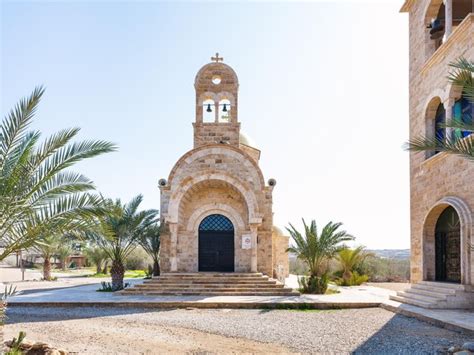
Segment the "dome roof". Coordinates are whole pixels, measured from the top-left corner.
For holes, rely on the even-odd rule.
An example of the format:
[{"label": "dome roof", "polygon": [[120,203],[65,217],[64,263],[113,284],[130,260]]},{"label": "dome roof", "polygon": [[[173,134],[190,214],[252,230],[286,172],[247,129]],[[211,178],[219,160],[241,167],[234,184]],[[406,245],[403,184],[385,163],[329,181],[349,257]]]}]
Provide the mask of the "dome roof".
[{"label": "dome roof", "polygon": [[239,135],[239,141],[240,143],[251,147],[256,148],[256,144],[255,143],[248,135],[241,131]]},{"label": "dome roof", "polygon": [[285,235],[282,229],[274,225],[272,228],[272,232],[277,236],[285,236]]}]

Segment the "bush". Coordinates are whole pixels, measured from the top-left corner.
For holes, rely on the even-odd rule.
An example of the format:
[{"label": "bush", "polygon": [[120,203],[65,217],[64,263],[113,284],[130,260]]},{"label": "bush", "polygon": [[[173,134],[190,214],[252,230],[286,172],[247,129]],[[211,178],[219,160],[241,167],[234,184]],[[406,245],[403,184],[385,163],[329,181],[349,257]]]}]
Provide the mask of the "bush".
[{"label": "bush", "polygon": [[125,283],[123,287],[124,288],[114,288],[112,285],[112,283],[103,281],[102,283],[101,281],[101,288],[96,291],[99,292],[113,292],[121,290],[126,288],[130,286],[130,283]]},{"label": "bush", "polygon": [[344,278],[339,278],[336,280],[336,284],[340,286],[358,286],[368,281],[370,276],[366,275],[359,275],[355,270],[352,274],[351,278],[347,280],[342,279]]},{"label": "bush", "polygon": [[301,293],[318,294],[325,294],[328,288],[329,278],[327,274],[323,274],[322,276],[303,276],[298,279],[299,286],[299,290]]},{"label": "bush", "polygon": [[369,277],[369,281],[374,282],[408,282],[410,278],[410,264],[408,259],[398,259],[388,258],[372,257],[367,260],[364,266],[364,270],[356,270],[361,274],[367,274]]},{"label": "bush", "polygon": [[148,264],[152,262],[151,259],[145,251],[141,247],[137,247],[126,259],[125,262],[125,266],[124,264],[126,270],[143,270],[147,269]]}]

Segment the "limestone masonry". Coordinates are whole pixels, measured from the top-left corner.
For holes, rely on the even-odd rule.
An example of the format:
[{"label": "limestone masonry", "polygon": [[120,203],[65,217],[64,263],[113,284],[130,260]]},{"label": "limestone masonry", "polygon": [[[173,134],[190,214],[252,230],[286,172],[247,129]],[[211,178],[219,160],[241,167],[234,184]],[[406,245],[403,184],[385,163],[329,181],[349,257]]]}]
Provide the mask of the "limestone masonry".
[{"label": "limestone masonry", "polygon": [[[411,152],[410,158],[411,206],[411,282],[421,284],[418,288],[425,290],[425,299],[419,293],[417,301],[435,304],[442,302],[434,296],[432,300],[426,290],[430,287],[447,288],[456,284],[450,292],[454,294],[459,291],[457,300],[448,301],[447,307],[464,307],[474,300],[470,293],[474,280],[474,253],[469,246],[472,245],[474,196],[474,162],[456,156],[435,152],[429,153]],[[454,86],[448,81],[448,75],[452,69],[449,64],[462,57],[474,62],[474,6],[471,0],[407,0],[402,8],[402,12],[409,12],[409,29],[410,61],[409,82],[410,137],[428,136],[443,139],[454,137],[461,139],[471,139],[466,132],[444,128],[441,123],[453,120],[463,120],[469,123],[474,113],[473,104],[463,96],[462,88]],[[440,298],[443,292],[431,288]]]},{"label": "limestone masonry", "polygon": [[260,151],[241,133],[238,118],[238,96],[239,82],[236,74],[217,54],[211,62],[200,69],[195,78],[196,103],[196,116],[194,124],[194,148],[181,157],[171,171],[167,180],[160,179],[162,236],[161,255],[161,269],[165,272],[197,272],[201,271],[234,272],[261,272],[271,277],[282,279],[288,275],[288,256],[286,252],[289,240],[279,229],[273,227],[272,202],[272,191],[276,184],[272,178],[266,183],[259,165]]}]

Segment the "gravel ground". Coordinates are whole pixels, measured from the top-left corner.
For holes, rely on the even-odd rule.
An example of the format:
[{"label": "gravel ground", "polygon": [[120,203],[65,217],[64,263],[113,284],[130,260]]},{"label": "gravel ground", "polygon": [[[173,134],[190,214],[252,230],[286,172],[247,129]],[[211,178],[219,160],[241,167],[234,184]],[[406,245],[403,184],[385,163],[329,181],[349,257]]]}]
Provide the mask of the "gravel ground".
[{"label": "gravel ground", "polygon": [[28,339],[47,342],[55,346],[79,353],[96,354],[185,352],[192,353],[288,353],[292,352],[311,353],[346,353],[353,352],[367,354],[405,354],[436,353],[447,349],[450,345],[461,344],[468,340],[468,336],[433,326],[426,323],[389,312],[379,308],[325,311],[255,310],[162,310],[88,307],[78,309],[54,308],[13,307],[8,310],[8,323],[5,329],[5,338],[11,338],[21,330],[26,330]]}]

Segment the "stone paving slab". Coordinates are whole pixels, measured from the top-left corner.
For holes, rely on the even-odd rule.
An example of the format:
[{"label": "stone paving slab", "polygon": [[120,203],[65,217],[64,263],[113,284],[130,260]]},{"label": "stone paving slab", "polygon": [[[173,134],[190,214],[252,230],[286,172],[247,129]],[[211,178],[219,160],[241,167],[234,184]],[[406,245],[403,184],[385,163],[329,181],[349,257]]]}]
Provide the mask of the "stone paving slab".
[{"label": "stone paving slab", "polygon": [[[106,292],[96,292],[100,285],[94,284],[64,289],[30,291],[26,293],[9,299],[9,306],[39,305],[44,306],[83,306],[87,305],[128,307],[127,306],[179,308],[185,307],[216,308],[261,308],[296,307],[325,309],[332,308],[349,308],[378,307],[382,301],[388,298],[386,290],[373,287],[341,288],[341,292],[337,294],[325,295],[281,296],[154,296],[132,295],[122,295]],[[141,281],[133,279],[132,284]]]},{"label": "stone paving slab", "polygon": [[396,313],[411,317],[413,317],[437,326],[452,330],[465,332],[474,335],[474,309],[470,310],[454,309],[427,309],[419,307],[413,305],[405,304],[390,300],[388,300],[383,302],[380,306],[385,309]]},{"label": "stone paving slab", "polygon": [[[70,307],[94,306],[101,307],[132,307],[155,308],[291,308],[324,309],[362,308],[379,307],[394,312],[419,319],[438,326],[453,330],[474,333],[474,310],[453,310],[425,309],[389,300],[389,296],[396,293],[394,291],[371,286],[345,287],[338,287],[340,293],[327,295],[275,296],[160,296],[120,295],[108,292],[96,292],[100,284],[87,285],[56,289],[30,290],[24,294],[9,299],[9,306]],[[126,280],[132,284],[143,282],[143,280]]]}]

